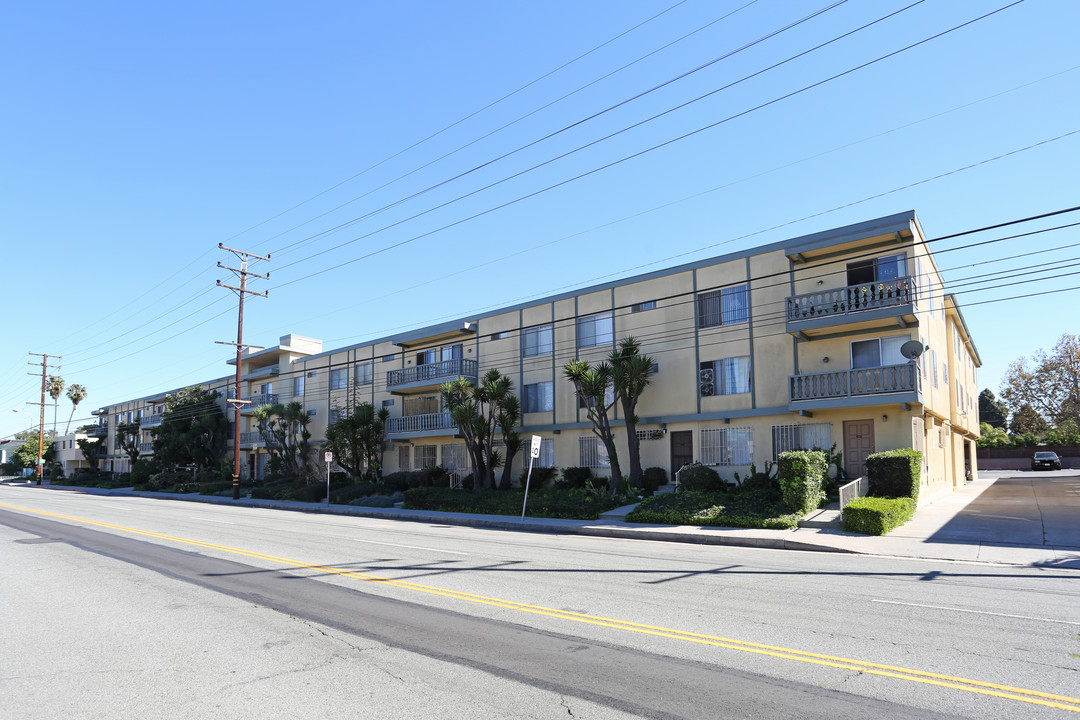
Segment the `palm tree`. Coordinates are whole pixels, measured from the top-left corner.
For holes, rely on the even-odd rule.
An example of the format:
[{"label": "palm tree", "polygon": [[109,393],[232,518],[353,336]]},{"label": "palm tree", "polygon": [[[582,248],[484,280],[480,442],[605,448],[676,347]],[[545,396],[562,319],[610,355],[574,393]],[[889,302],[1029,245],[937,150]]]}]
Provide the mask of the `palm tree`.
[{"label": "palm tree", "polygon": [[87,395],[87,391],[85,387],[80,384],[72,384],[67,390],[67,396],[72,404],[72,410],[65,431],[65,435],[70,431],[70,424],[77,406]]},{"label": "palm tree", "polygon": [[641,395],[650,383],[656,362],[651,356],[640,354],[640,343],[631,335],[620,341],[618,349],[612,351],[608,361],[611,367],[611,378],[616,397],[621,404],[626,428],[629,460],[629,483],[631,487],[643,487],[643,474],[640,458],[640,441],[637,436],[636,427],[638,420],[636,413],[636,406]]},{"label": "palm tree", "polygon": [[53,375],[49,375],[46,387],[48,393],[54,401],[54,425],[53,434],[56,435],[57,413],[57,409],[56,402],[63,392],[65,388],[65,382],[61,377]]}]

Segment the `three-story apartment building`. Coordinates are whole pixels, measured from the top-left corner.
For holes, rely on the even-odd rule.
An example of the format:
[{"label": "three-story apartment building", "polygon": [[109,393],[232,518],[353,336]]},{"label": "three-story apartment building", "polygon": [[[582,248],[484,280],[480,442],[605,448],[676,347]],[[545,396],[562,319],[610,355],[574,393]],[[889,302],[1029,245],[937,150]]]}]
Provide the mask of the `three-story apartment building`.
[{"label": "three-story apartment building", "polygon": [[[710,465],[729,478],[765,464],[787,449],[836,446],[848,477],[862,475],[868,453],[907,446],[924,451],[923,500],[963,483],[966,469],[974,470],[974,442],[978,435],[975,371],[981,362],[955,298],[947,293],[914,213],[907,212],[590,287],[341,348],[324,351],[319,341],[286,334],[277,347],[243,354],[241,396],[252,401],[241,415],[246,472],[261,473],[265,445],[251,416],[257,404],[298,401],[310,417],[309,429],[318,440],[338,414],[363,401],[390,410],[386,471],[442,465],[463,474],[468,471],[467,452],[439,398],[439,384],[462,376],[474,381],[493,368],[511,378],[522,405],[521,433],[542,437],[540,463],[550,466],[588,466],[603,475],[609,461],[562,369],[573,358],[601,361],[624,336],[633,335],[656,362],[655,373],[637,408],[643,465],[665,467],[670,474],[691,461]],[[160,395],[101,409],[102,418],[156,408]],[[223,387],[232,382],[224,378],[205,385]],[[612,410],[617,425],[622,423],[618,404]],[[618,449],[627,441],[616,432]]]}]

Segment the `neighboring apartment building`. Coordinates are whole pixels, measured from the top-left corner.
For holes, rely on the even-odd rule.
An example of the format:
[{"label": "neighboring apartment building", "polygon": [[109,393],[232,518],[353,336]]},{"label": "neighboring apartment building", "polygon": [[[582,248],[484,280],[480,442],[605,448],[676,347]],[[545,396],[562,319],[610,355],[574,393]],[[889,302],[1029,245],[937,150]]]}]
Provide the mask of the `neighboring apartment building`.
[{"label": "neighboring apartment building", "polygon": [[[318,341],[287,334],[276,347],[243,354],[241,396],[253,401],[243,411],[241,448],[246,473],[261,474],[266,455],[251,409],[260,403],[299,401],[311,418],[309,428],[317,441],[339,411],[361,401],[390,409],[386,471],[440,465],[467,473],[467,454],[439,400],[439,384],[461,376],[474,380],[493,367],[512,378],[523,408],[522,435],[541,435],[541,465],[587,466],[604,475],[608,460],[561,368],[571,359],[602,360],[622,337],[633,334],[658,365],[638,408],[643,466],[660,466],[670,473],[692,461],[714,466],[726,478],[764,465],[786,449],[837,446],[849,477],[863,474],[868,453],[907,446],[924,451],[923,500],[927,500],[964,482],[965,466],[975,470],[974,440],[978,437],[975,373],[981,362],[954,296],[943,293],[942,280],[912,211],[586,288],[325,352]],[[98,417],[160,414],[162,394],[101,409]],[[223,377],[205,385],[220,388],[231,381]],[[616,444],[625,453],[625,437],[616,432]]]}]

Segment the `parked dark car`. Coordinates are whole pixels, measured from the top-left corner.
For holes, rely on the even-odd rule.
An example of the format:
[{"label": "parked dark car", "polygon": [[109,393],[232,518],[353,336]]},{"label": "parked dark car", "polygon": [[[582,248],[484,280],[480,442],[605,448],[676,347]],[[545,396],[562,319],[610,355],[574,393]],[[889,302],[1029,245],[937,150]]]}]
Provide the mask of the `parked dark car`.
[{"label": "parked dark car", "polygon": [[1058,470],[1062,469],[1061,461],[1058,455],[1053,452],[1036,452],[1032,460],[1032,470],[1038,470],[1042,469],[1053,470]]}]

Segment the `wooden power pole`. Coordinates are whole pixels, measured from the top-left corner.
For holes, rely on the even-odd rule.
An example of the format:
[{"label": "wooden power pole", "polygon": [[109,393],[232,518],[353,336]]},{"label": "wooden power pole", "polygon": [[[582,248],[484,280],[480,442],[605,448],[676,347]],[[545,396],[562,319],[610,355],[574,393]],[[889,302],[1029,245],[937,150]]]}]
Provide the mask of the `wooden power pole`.
[{"label": "wooden power pole", "polygon": [[[40,406],[39,439],[36,473],[37,484],[41,486],[43,475],[43,450],[45,414],[45,397],[47,390],[47,376],[50,366],[49,362],[50,356],[56,360],[62,360],[61,356],[51,356],[47,354],[29,353],[30,355],[43,358],[41,363],[29,362],[28,365],[41,365],[41,394],[39,403],[26,402],[27,404]],[[61,366],[57,364],[51,367],[55,370],[59,370]],[[29,375],[36,375],[36,372],[30,372]]]},{"label": "wooden power pole", "polygon": [[236,345],[236,368],[234,397],[226,401],[234,407],[234,449],[233,500],[239,499],[241,417],[242,407],[252,401],[241,399],[241,370],[242,354],[245,347],[255,348],[255,346],[245,346],[243,342],[244,295],[250,294],[265,298],[268,297],[268,292],[262,293],[247,289],[247,276],[251,276],[262,279],[269,279],[269,273],[263,275],[247,270],[249,260],[253,259],[270,261],[270,254],[264,257],[251,253],[226,247],[220,242],[218,248],[234,253],[240,261],[240,268],[229,267],[218,261],[217,266],[234,272],[239,279],[239,288],[217,281],[217,286],[227,288],[236,292],[239,298],[237,339],[235,343],[219,341],[219,344]]}]

